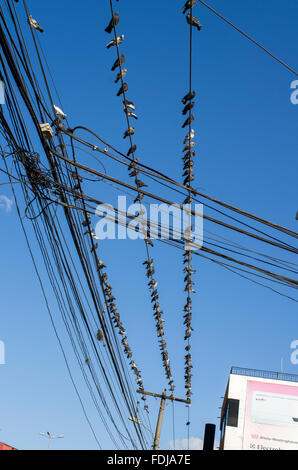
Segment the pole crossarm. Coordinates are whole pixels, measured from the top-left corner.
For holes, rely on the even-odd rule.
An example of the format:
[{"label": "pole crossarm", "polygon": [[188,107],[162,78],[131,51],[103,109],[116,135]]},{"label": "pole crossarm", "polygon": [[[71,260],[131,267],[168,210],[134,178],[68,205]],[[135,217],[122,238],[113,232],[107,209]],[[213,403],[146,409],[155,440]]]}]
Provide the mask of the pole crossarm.
[{"label": "pole crossarm", "polygon": [[188,404],[191,404],[191,401],[189,400],[178,398],[176,398],[173,394],[169,396],[167,396],[164,392],[162,395],[142,390],[138,389],[140,390],[137,390],[137,393],[143,393],[141,394],[152,396],[157,398],[161,398],[168,399],[172,401],[176,401]]}]

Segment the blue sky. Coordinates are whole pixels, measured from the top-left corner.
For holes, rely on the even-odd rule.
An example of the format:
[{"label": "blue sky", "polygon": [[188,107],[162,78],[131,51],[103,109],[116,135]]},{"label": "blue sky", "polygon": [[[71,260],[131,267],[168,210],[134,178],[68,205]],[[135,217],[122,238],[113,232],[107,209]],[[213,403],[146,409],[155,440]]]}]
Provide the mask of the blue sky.
[{"label": "blue sky", "polygon": [[[198,98],[194,113],[198,156],[195,170],[196,186],[208,194],[297,231],[295,216],[297,209],[297,141],[298,107],[290,103],[291,85],[294,76],[213,15],[200,4],[193,12],[203,25],[201,33],[194,31],[193,58],[193,87],[197,90]],[[0,410],[0,440],[23,449],[43,449],[47,444],[37,433],[45,431],[66,435],[63,440],[55,442],[55,448],[76,449],[97,448],[71,384],[51,325],[17,217],[14,205],[9,212],[1,207],[1,318],[0,339],[6,346],[6,364],[0,366],[1,395]],[[298,368],[290,363],[290,342],[297,338],[297,305],[199,258],[196,262],[197,293],[194,298],[193,373],[193,404],[191,408],[191,437],[202,439],[205,422],[216,422],[231,365],[278,371],[283,357],[285,372],[298,373]],[[128,72],[129,96],[137,105],[136,141],[141,161],[181,181],[181,149],[185,133],[182,129],[181,100],[188,88],[188,27],[181,13],[183,2],[166,0],[145,2],[120,0],[115,7],[120,13],[118,32],[126,35],[123,46]],[[110,69],[115,59],[115,51],[104,48],[110,37],[103,31],[110,18],[108,1],[51,1],[51,8],[38,0],[28,0],[30,12],[44,26],[45,32],[40,38],[66,113],[72,126],[83,125],[94,130],[122,151],[127,151],[127,142],[121,138],[125,129],[125,118]],[[142,264],[145,256],[143,243],[128,241],[105,241],[101,248],[135,356],[143,374],[145,389],[160,393],[165,385],[155,336],[153,319]],[[210,0],[210,4],[255,38],[271,51],[297,69],[297,26],[298,4],[293,0],[229,1]],[[182,310],[184,302],[181,253],[156,243],[153,253],[160,290],[161,303],[166,313],[168,347],[177,386],[176,395],[184,395]],[[54,307],[54,314],[89,415],[104,447],[109,448],[110,443],[94,410],[76,368],[58,312]],[[184,405],[175,405],[176,439],[186,438],[186,410]],[[172,438],[172,405],[168,405],[161,440],[161,448],[168,448]],[[96,194],[100,200],[115,197],[115,193],[104,185],[97,185]],[[108,172],[127,179],[123,170],[107,161],[102,161]],[[159,403],[151,399],[151,422],[154,427]],[[0,186],[0,195],[11,198],[13,193],[5,186]],[[232,240],[247,242],[231,233]],[[208,226],[215,233],[220,233],[216,227]],[[48,297],[53,301],[48,283]]]}]

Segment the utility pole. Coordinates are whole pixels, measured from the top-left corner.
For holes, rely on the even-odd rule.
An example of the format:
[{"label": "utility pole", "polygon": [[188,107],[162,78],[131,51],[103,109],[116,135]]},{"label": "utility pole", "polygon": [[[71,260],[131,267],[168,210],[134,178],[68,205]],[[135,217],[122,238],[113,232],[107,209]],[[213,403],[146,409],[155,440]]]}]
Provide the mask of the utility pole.
[{"label": "utility pole", "polygon": [[188,404],[188,405],[191,403],[190,400],[180,399],[181,398],[176,398],[173,394],[169,396],[166,395],[166,391],[165,389],[162,395],[150,392],[147,392],[143,390],[137,390],[137,392],[146,395],[152,396],[157,398],[161,398],[159,413],[157,423],[155,435],[154,439],[153,450],[158,450],[161,430],[166,400],[176,401]]}]

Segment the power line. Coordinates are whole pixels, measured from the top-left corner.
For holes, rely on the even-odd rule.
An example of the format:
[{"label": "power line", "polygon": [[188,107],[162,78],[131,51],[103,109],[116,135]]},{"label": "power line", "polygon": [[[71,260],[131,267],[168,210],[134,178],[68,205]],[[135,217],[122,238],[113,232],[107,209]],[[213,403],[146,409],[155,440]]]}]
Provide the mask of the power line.
[{"label": "power line", "polygon": [[268,50],[258,42],[239,28],[226,18],[202,0],[197,0],[206,7],[222,20],[231,26],[237,31],[245,37],[251,42],[261,49],[279,63],[284,67],[293,73],[293,74],[298,75],[298,73],[291,67]]}]

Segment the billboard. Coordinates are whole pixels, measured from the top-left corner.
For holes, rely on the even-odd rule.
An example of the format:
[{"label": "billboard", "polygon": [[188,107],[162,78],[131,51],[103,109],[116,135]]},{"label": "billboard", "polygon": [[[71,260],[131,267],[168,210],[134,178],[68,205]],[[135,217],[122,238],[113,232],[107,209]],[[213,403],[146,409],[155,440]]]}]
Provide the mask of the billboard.
[{"label": "billboard", "polygon": [[247,380],[245,415],[243,435],[243,450],[298,450],[298,387],[294,386],[277,383]]}]

